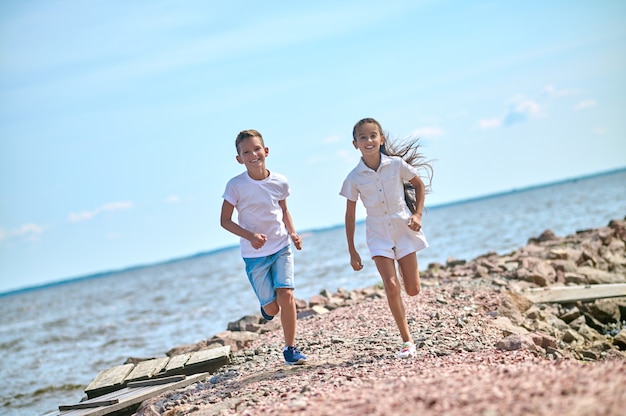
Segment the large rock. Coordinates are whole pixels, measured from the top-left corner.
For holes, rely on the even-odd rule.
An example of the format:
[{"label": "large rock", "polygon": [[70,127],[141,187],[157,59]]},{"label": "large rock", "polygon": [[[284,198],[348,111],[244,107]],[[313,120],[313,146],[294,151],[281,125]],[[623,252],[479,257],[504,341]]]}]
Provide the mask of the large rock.
[{"label": "large rock", "polygon": [[556,271],[549,263],[542,259],[534,257],[521,258],[521,266],[518,270],[518,276],[523,276],[523,279],[531,282],[543,287],[547,286],[555,282],[556,278]]},{"label": "large rock", "polygon": [[626,283],[626,275],[614,273],[592,267],[586,266],[582,266],[578,268],[577,273],[581,274],[585,276],[589,284],[599,284],[622,283]]}]

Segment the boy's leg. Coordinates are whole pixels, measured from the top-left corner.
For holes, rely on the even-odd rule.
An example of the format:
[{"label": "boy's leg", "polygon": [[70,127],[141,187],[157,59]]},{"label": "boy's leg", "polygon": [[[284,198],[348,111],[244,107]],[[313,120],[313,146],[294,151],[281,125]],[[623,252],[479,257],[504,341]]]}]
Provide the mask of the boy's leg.
[{"label": "boy's leg", "polygon": [[406,293],[410,296],[416,296],[420,291],[420,281],[417,257],[416,253],[412,253],[398,260],[398,262]]},{"label": "boy's leg", "polygon": [[297,320],[294,296],[294,261],[292,249],[288,246],[276,253],[271,270],[272,280],[276,293],[276,302],[281,314],[281,321],[284,333],[286,346],[295,346],[296,318]]},{"label": "boy's leg", "polygon": [[273,317],[274,316],[278,314],[279,310],[279,305],[276,301],[272,301],[272,302],[262,307],[266,314]]},{"label": "boy's leg", "polygon": [[281,323],[283,328],[285,343],[283,354],[286,364],[304,364],[307,358],[296,348],[295,344],[296,324],[297,318],[294,294],[294,257],[289,245],[282,250],[277,253],[277,257],[272,267],[272,276],[276,292],[277,300],[281,313]]},{"label": "boy's leg", "polygon": [[285,346],[295,346],[296,323],[297,319],[295,302],[293,294],[293,289],[287,288],[279,288],[277,291],[277,302],[280,307],[281,313],[281,322],[284,334],[285,342]]},{"label": "boy's leg", "polygon": [[272,319],[274,315],[278,313],[278,306],[276,300],[276,296],[271,275],[272,260],[271,256],[256,258],[243,258],[246,265],[246,273],[250,283],[260,303],[262,312],[269,316],[265,319]]},{"label": "boy's leg", "polygon": [[409,329],[401,296],[401,287],[396,274],[395,264],[393,259],[381,256],[374,256],[373,258],[383,282],[389,306],[400,332],[403,342],[412,342],[412,338]]}]

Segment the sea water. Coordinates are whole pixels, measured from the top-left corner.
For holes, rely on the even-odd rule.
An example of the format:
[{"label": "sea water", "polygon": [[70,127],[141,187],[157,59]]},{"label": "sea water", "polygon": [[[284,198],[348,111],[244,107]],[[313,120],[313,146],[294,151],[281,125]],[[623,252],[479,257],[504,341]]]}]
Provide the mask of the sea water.
[{"label": "sea water", "polygon": [[[172,347],[198,342],[226,329],[228,323],[248,314],[258,313],[259,306],[245,276],[238,246],[165,263],[68,281],[45,287],[0,295],[0,347],[3,355],[0,364],[0,415],[40,415],[56,410],[59,404],[76,404],[84,395],[84,389],[100,371],[121,364],[129,357],[160,357]],[[623,219],[626,214],[626,169],[615,172],[450,204],[428,208],[423,217],[423,228],[431,246],[417,255],[422,270],[431,262],[445,263],[448,258],[469,260],[488,252],[506,253],[522,246],[548,228],[561,237],[579,230],[604,226],[612,219]],[[366,267],[357,274],[350,268],[343,226],[303,232],[304,249],[296,253],[296,297],[306,300],[321,290],[353,289],[378,284],[379,278],[373,263],[367,257],[363,223],[358,223],[356,231],[356,243]]]}]

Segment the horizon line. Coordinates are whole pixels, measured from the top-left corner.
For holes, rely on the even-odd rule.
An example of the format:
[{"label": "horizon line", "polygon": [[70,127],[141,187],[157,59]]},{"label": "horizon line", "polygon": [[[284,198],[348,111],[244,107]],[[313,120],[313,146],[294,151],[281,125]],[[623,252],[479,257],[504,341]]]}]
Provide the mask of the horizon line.
[{"label": "horizon line", "polygon": [[[73,277],[63,278],[45,283],[9,290],[4,292],[0,292],[0,297],[8,296],[55,286],[60,286],[66,284],[103,277],[108,275],[177,262],[213,254],[229,250],[238,248],[239,244],[234,244],[179,257],[148,263],[131,266],[83,275]],[[626,171],[626,166],[623,167],[559,180],[517,188],[513,188],[509,190],[480,195],[463,199],[440,203],[429,207],[429,209],[437,209],[476,201],[480,201],[515,193],[528,191],[575,181],[610,175]],[[345,226],[341,223],[324,227],[303,230],[300,234],[320,232],[336,229]],[[357,224],[363,223],[365,219],[357,220]]]}]

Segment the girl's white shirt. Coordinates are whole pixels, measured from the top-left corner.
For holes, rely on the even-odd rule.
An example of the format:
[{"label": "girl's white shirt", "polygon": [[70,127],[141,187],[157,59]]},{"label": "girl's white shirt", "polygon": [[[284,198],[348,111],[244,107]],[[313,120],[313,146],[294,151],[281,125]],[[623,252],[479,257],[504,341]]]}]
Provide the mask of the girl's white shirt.
[{"label": "girl's white shirt", "polygon": [[417,169],[405,162],[403,158],[381,154],[380,165],[376,171],[368,167],[362,158],[358,164],[348,175],[339,194],[354,202],[360,197],[366,209],[367,216],[399,216],[408,220],[411,214],[405,202],[403,181],[409,181],[418,175]]},{"label": "girl's white shirt", "polygon": [[422,231],[413,231],[407,226],[411,213],[404,199],[404,188],[403,181],[409,181],[418,175],[417,169],[405,162],[401,157],[381,155],[380,165],[376,171],[368,167],[362,159],[358,164],[348,175],[339,194],[352,201],[362,200],[367,213],[366,224],[367,245],[372,256],[379,255],[396,259],[428,247],[428,243]]},{"label": "girl's white shirt", "polygon": [[259,249],[255,249],[248,240],[240,238],[241,255],[245,258],[251,258],[262,257],[274,254],[289,244],[289,236],[283,221],[283,213],[278,201],[286,199],[290,193],[290,187],[285,176],[271,171],[267,178],[260,180],[255,180],[250,177],[246,171],[228,181],[222,198],[233,205],[237,211],[237,222],[241,227],[254,233],[264,234],[268,237],[266,243]]}]

